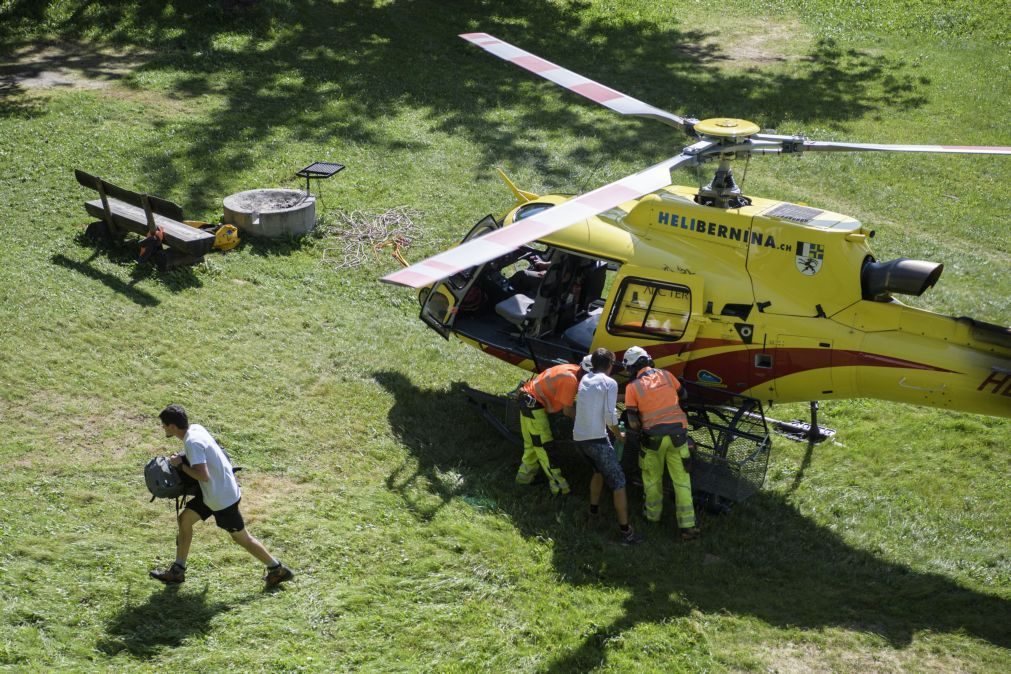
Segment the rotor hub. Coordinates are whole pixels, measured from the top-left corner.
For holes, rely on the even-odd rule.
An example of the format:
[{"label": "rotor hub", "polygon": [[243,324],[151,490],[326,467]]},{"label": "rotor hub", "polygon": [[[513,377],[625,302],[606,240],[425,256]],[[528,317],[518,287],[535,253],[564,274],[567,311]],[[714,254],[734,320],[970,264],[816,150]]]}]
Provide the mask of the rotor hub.
[{"label": "rotor hub", "polygon": [[740,140],[746,139],[760,131],[760,127],[756,124],[747,120],[732,118],[711,118],[696,123],[693,128],[699,134],[706,137]]}]

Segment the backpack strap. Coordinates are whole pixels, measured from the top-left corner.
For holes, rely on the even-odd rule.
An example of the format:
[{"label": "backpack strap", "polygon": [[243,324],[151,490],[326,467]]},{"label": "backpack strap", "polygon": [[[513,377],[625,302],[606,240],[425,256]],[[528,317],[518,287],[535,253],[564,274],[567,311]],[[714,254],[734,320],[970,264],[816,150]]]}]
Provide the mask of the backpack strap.
[{"label": "backpack strap", "polygon": [[179,517],[181,513],[185,508],[188,496],[187,494],[185,494],[176,497],[175,500],[176,520],[178,521]]}]

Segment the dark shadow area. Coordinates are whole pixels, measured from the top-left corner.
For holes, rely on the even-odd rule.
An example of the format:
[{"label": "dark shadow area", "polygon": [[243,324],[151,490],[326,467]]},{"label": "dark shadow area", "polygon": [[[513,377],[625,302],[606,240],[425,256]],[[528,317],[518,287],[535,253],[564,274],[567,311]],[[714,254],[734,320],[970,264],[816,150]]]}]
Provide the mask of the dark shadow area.
[{"label": "dark shadow area", "polygon": [[266,238],[253,236],[244,232],[240,233],[241,239],[240,248],[260,257],[284,257],[311,245],[314,237],[311,233],[306,235],[295,237]]},{"label": "dark shadow area", "polygon": [[142,52],[111,53],[60,42],[26,45],[14,50],[8,56],[9,61],[0,65],[0,82],[39,81],[39,84],[56,87],[71,86],[75,78],[82,78],[99,83],[118,81],[128,76],[132,69],[147,61],[152,55]]},{"label": "dark shadow area", "polygon": [[[580,2],[561,5],[530,0],[501,3],[461,0],[448,12],[442,2],[419,0],[378,4],[368,0],[287,2],[266,0],[249,5],[181,0],[131,2],[131,11],[84,2],[53,27],[63,39],[97,39],[110,44],[127,44],[141,36],[154,55],[135,72],[162,71],[182,72],[168,95],[190,100],[212,92],[225,98],[226,104],[182,129],[172,120],[173,132],[187,134],[188,156],[167,159],[154,152],[144,171],[155,179],[151,191],[165,193],[184,185],[189,205],[205,204],[225,191],[232,167],[262,162],[264,139],[277,137],[277,128],[287,128],[300,142],[369,145],[378,153],[427,146],[427,141],[397,136],[376,122],[410,109],[424,111],[435,130],[466,136],[483,148],[480,164],[532,165],[557,192],[583,188],[583,170],[602,159],[629,161],[644,167],[677,152],[689,140],[662,124],[620,117],[494,57],[456,37],[461,32],[485,31],[602,83],[672,112],[699,117],[726,116],[746,118],[772,130],[785,121],[833,126],[884,109],[908,110],[924,103],[914,65],[820,41],[788,71],[781,67],[729,72],[720,67],[730,57],[720,44],[726,38],[711,32],[660,28],[646,19],[617,22],[582,18]],[[584,144],[560,156],[545,141],[549,131],[586,139]],[[44,14],[38,3],[15,2],[8,16],[26,21]],[[17,38],[18,20],[0,38],[8,43]],[[227,49],[219,44],[228,35],[242,38]],[[181,171],[180,160],[201,168],[197,173]],[[508,125],[501,122],[503,108],[511,113]]]},{"label": "dark shadow area", "polygon": [[817,443],[814,441],[807,441],[805,452],[801,463],[793,480],[787,491],[788,494],[795,492],[802,482],[806,471],[811,465],[813,458],[813,452],[814,448]]},{"label": "dark shadow area", "polygon": [[26,95],[24,88],[13,78],[0,77],[0,117],[7,117],[23,119],[30,119],[44,113],[45,109],[41,101],[32,98]]},{"label": "dark shadow area", "polygon": [[31,90],[79,88],[95,89],[123,79],[151,56],[142,52],[114,53],[100,52],[93,48],[58,42],[47,42],[23,45],[10,51],[0,64],[0,117],[12,117],[29,118],[42,114],[45,109],[44,101],[30,95]]},{"label": "dark shadow area", "polygon": [[[495,453],[460,455],[460,447],[468,444],[461,441],[461,436],[476,439],[474,435],[483,433],[490,445],[501,445],[498,437],[490,428],[467,423],[477,415],[468,407],[464,412],[473,416],[462,419],[447,414],[446,400],[437,395],[419,395],[411,382],[398,372],[375,372],[372,377],[399,400],[410,401],[410,407],[395,405],[389,416],[391,429],[406,446],[425,450],[411,453],[418,466],[412,466],[413,461],[405,461],[386,478],[386,485],[389,490],[400,495],[409,509],[422,521],[431,520],[441,508],[453,499],[466,493],[459,484],[447,485],[440,474],[451,470],[457,472],[474,471],[476,462],[481,464],[478,484],[491,486],[507,481],[505,473],[508,462],[494,459]],[[465,400],[464,384],[456,382],[445,397],[454,401]],[[415,497],[415,493],[420,490],[438,497],[437,505],[431,505],[428,500]],[[446,420],[453,419],[454,433],[444,434],[445,426],[432,420]]]},{"label": "dark shadow area", "polygon": [[[390,427],[417,460],[417,469],[393,471],[386,484],[402,495],[409,508],[418,500],[416,490],[426,488],[441,505],[455,498],[492,507],[509,516],[524,536],[552,538],[553,562],[558,577],[572,585],[605,585],[629,591],[621,619],[588,633],[580,648],[553,663],[552,672],[589,671],[606,659],[607,641],[640,624],[661,622],[697,610],[712,614],[750,615],[777,627],[813,630],[833,627],[877,634],[895,647],[907,646],[920,631],[961,633],[1004,648],[1011,647],[1011,602],[964,587],[944,576],[915,570],[848,544],[840,535],[803,515],[783,495],[759,493],[724,517],[704,519],[702,539],[688,544],[674,542],[673,504],[665,505],[663,525],[647,528],[637,516],[635,521],[648,540],[637,548],[624,548],[616,544],[614,516],[608,507],[598,522],[588,524],[585,512],[589,469],[574,455],[560,457],[560,465],[573,486],[573,494],[564,500],[550,499],[546,486],[518,487],[512,481],[521,450],[504,442],[477,414],[457,382],[450,391],[420,389],[399,372],[379,371],[372,376],[396,398],[389,414]],[[641,490],[630,488],[630,510],[638,513],[642,502]],[[445,485],[439,475],[456,472],[464,478],[456,485]],[[424,519],[434,514],[431,508],[418,514]]]},{"label": "dark shadow area", "polygon": [[211,620],[217,615],[257,599],[257,595],[251,595],[236,602],[207,603],[207,586],[198,593],[189,592],[184,586],[167,586],[160,591],[152,593],[144,603],[134,606],[127,605],[106,626],[107,637],[97,644],[97,649],[106,654],[114,655],[125,650],[136,658],[151,659],[166,649],[179,647],[188,638],[209,633]]},{"label": "dark shadow area", "polygon": [[[141,306],[156,306],[161,303],[155,296],[137,286],[142,280],[157,284],[172,292],[179,292],[186,289],[202,287],[203,283],[197,276],[191,266],[181,266],[161,272],[151,263],[141,264],[137,262],[137,240],[130,236],[122,239],[100,242],[96,242],[82,232],[75,237],[75,243],[79,246],[93,251],[87,259],[82,261],[72,259],[64,254],[56,254],[51,258],[53,263],[72,270],[98,281]],[[129,282],[95,268],[91,262],[103,255],[116,266],[130,266],[130,278]]]},{"label": "dark shadow area", "polygon": [[90,262],[95,259],[97,253],[84,262],[71,259],[61,254],[53,255],[52,260],[55,264],[74,271],[100,282],[109,288],[141,306],[156,306],[161,303],[157,298],[143,290],[135,287],[136,279],[128,283],[114,276],[101,271],[92,266]]},{"label": "dark shadow area", "polygon": [[141,264],[134,261],[137,256],[133,255],[123,262],[134,265],[131,271],[131,283],[137,283],[143,280],[148,280],[166,288],[172,292],[179,292],[186,289],[203,287],[203,283],[197,276],[191,266],[183,265],[161,271],[152,263]]}]

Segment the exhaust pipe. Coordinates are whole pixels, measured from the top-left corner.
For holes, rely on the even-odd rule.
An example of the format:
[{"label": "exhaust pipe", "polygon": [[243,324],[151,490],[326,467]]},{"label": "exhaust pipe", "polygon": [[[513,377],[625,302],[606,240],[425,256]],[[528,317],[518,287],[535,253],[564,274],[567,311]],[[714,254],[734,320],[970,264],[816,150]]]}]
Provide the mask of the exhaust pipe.
[{"label": "exhaust pipe", "polygon": [[925,261],[902,258],[886,262],[877,262],[871,257],[867,257],[861,271],[861,285],[863,298],[870,300],[884,300],[891,293],[919,296],[935,285],[943,270],[943,264]]}]

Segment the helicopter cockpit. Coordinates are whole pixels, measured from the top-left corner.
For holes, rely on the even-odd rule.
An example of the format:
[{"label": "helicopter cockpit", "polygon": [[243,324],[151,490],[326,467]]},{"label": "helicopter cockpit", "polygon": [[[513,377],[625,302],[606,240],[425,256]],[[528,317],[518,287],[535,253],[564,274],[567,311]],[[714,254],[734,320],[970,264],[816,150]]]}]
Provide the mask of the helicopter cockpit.
[{"label": "helicopter cockpit", "polygon": [[[579,361],[589,350],[605,303],[606,293],[618,264],[537,243],[525,245],[505,255],[451,277],[423,299],[422,318],[434,328],[448,330],[492,348],[544,363]],[[467,239],[483,235],[502,225],[491,216],[487,216],[472,230]],[[532,212],[551,205],[530,204]]]},{"label": "helicopter cockpit", "polygon": [[487,336],[487,331],[478,327],[492,328],[500,335],[498,340],[508,351],[531,352],[535,357],[549,360],[572,360],[580,358],[588,352],[604,303],[604,294],[609,268],[605,261],[585,257],[555,248],[537,248],[526,246],[514,253],[486,264],[460,306],[454,330],[465,335],[476,330]]}]

